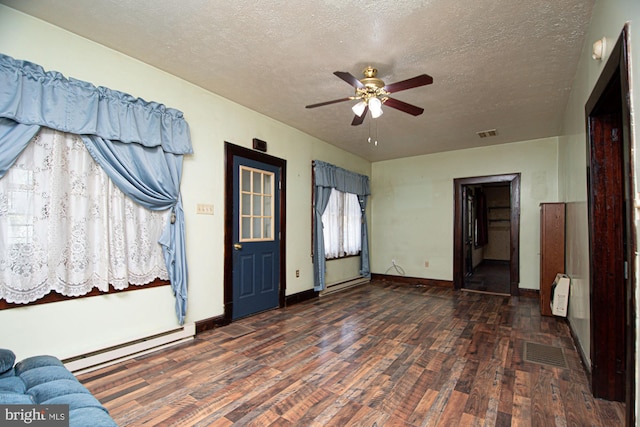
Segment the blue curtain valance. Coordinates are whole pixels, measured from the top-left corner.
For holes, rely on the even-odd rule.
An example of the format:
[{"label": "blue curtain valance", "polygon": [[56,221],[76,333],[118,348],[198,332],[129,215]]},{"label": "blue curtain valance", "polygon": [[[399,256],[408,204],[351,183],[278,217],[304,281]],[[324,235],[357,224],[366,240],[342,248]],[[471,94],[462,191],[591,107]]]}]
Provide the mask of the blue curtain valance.
[{"label": "blue curtain valance", "polygon": [[370,195],[369,180],[367,176],[358,174],[354,172],[346,170],[334,165],[324,162],[318,160],[314,160],[314,172],[315,186],[331,188],[335,188],[339,191],[355,194],[359,196]]},{"label": "blue curtain valance", "polygon": [[45,72],[41,66],[0,54],[0,116],[24,124],[39,125],[66,132],[81,135],[95,135],[108,140],[116,140],[126,143],[136,143],[149,147],[161,146],[163,151],[175,154],[187,154],[192,153],[189,128],[181,112],[158,103],[145,101],[127,94],[103,87],[97,87],[90,83],[70,78],[65,78],[61,73],[54,71]]}]

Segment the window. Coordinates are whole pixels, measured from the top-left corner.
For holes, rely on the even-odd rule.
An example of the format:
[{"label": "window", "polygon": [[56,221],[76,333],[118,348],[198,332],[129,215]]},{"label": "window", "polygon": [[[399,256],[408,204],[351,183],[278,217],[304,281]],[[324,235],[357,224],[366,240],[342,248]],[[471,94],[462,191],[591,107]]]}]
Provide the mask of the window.
[{"label": "window", "polygon": [[358,255],[361,250],[361,231],[362,215],[360,206],[357,195],[332,189],[330,196],[329,202],[322,216],[324,235],[325,257],[328,259],[340,258],[353,255]]},{"label": "window", "polygon": [[[80,136],[42,128],[0,182],[0,298],[9,303],[29,304],[52,292],[69,297],[83,296],[97,290],[103,292],[126,289],[133,285],[144,285],[159,279],[167,281],[168,277],[162,252],[158,240],[168,220],[170,211],[151,211],[137,204],[118,189],[88,152]],[[3,302],[0,308],[11,307]]]}]

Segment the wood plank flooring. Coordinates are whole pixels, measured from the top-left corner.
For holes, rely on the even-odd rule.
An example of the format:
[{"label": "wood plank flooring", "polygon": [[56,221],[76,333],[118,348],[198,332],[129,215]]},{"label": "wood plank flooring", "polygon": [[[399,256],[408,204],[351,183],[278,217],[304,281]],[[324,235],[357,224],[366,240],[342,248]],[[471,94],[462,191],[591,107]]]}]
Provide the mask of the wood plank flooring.
[{"label": "wood plank flooring", "polygon": [[[192,342],[83,375],[79,378],[103,403],[120,426],[492,426],[623,426],[624,404],[594,399],[565,321],[540,316],[537,300],[456,291],[439,287],[375,282],[283,309],[266,312],[201,334]],[[564,348],[568,370],[522,360],[525,341]]]}]

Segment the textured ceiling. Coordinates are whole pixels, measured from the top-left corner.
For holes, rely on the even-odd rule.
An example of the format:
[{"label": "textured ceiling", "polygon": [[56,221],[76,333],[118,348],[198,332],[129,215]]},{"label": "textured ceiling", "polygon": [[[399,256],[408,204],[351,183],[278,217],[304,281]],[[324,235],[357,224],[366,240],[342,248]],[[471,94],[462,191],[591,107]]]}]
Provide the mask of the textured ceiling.
[{"label": "textured ceiling", "polygon": [[[369,160],[374,161],[558,135],[594,0],[395,0],[385,1],[327,0],[265,1],[249,0],[64,0],[0,0],[9,6],[124,53]],[[353,101],[306,110],[305,105],[351,96],[354,89],[331,73],[344,70],[359,78],[367,65],[375,66],[387,84],[425,73],[433,77],[434,84],[396,93],[395,98],[422,107],[426,111],[417,118],[385,106],[383,117],[373,120],[368,116],[362,126],[351,126]],[[475,132],[495,128],[499,135],[481,140]],[[378,146],[366,142],[369,135],[377,136]]]}]

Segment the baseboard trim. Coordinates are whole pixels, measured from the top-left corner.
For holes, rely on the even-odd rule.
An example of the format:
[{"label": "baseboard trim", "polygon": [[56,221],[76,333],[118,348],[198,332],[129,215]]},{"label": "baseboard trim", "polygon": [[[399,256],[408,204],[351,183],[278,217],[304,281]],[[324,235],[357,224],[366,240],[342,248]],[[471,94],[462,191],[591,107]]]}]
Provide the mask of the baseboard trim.
[{"label": "baseboard trim", "polygon": [[212,329],[226,325],[229,322],[226,322],[223,315],[218,316],[200,320],[195,322],[195,331],[196,335]]},{"label": "baseboard trim", "polygon": [[372,274],[372,281],[377,280],[385,282],[392,282],[401,284],[412,285],[417,285],[431,286],[453,288],[453,281],[435,279],[421,278],[402,276],[389,275],[383,274]]},{"label": "baseboard trim", "polygon": [[[227,325],[230,323],[223,315],[200,320],[195,322],[195,335],[220,327]],[[318,293],[312,289],[290,295],[285,297],[285,306],[289,306],[318,297]]]},{"label": "baseboard trim", "polygon": [[580,357],[581,362],[587,376],[590,386],[592,382],[591,367],[589,360],[586,355],[584,349],[581,345],[572,323],[569,318],[565,318],[568,325],[574,345],[576,348]]},{"label": "baseboard trim", "polygon": [[305,291],[285,296],[285,306],[289,306],[313,299],[318,298],[320,292],[310,289]]},{"label": "baseboard trim", "polygon": [[528,298],[535,298],[539,299],[540,295],[539,290],[535,289],[519,288],[519,297]]}]

